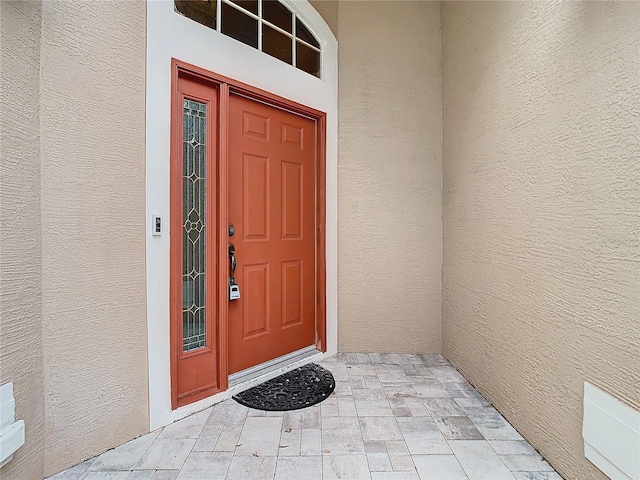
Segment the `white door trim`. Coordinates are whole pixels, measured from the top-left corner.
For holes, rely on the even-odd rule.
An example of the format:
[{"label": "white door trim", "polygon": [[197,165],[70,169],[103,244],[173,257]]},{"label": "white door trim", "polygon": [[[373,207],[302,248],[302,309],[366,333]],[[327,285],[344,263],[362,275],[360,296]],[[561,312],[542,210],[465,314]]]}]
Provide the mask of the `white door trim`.
[{"label": "white door trim", "polygon": [[158,428],[228,397],[232,392],[228,391],[171,411],[169,283],[169,232],[166,228],[162,235],[154,236],[151,228],[153,215],[162,214],[165,226],[169,225],[171,62],[172,57],[311,107],[327,113],[326,150],[326,303],[327,356],[337,353],[337,139],[338,116],[337,93],[337,41],[324,20],[306,0],[281,0],[291,9],[297,13],[318,38],[322,47],[321,65],[322,79],[317,78],[182,16],[174,11],[174,0],[147,0],[146,141],[146,212],[147,216],[146,255],[150,431]]}]

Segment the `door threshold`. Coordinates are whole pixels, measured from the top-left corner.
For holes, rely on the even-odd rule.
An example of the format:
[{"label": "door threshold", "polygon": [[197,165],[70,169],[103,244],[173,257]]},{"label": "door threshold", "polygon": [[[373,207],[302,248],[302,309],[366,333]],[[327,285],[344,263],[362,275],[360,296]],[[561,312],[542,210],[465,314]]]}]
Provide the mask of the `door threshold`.
[{"label": "door threshold", "polygon": [[313,345],[301,349],[277,358],[232,374],[228,378],[228,383],[229,387],[250,381],[256,378],[273,372],[277,370],[281,370],[280,374],[299,366],[307,359],[321,352]]}]

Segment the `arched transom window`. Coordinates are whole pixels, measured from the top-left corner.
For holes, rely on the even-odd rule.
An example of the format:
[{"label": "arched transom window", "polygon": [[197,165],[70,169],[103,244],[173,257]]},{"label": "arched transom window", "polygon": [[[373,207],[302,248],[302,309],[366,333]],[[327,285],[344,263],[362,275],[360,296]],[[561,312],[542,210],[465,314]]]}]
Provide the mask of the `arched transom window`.
[{"label": "arched transom window", "polygon": [[295,13],[277,0],[174,0],[176,11],[197,22],[233,38],[315,76],[320,78],[320,44],[313,34],[296,15]]}]

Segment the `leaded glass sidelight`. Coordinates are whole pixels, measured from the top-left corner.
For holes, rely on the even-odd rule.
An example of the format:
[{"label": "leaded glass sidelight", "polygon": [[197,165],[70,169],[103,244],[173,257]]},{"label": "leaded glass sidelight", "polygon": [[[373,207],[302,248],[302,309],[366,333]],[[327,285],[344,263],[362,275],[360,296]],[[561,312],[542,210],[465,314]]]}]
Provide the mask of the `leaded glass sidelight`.
[{"label": "leaded glass sidelight", "polygon": [[183,105],[183,303],[183,351],[186,352],[206,346],[206,297],[205,246],[206,148],[206,103],[185,99]]}]

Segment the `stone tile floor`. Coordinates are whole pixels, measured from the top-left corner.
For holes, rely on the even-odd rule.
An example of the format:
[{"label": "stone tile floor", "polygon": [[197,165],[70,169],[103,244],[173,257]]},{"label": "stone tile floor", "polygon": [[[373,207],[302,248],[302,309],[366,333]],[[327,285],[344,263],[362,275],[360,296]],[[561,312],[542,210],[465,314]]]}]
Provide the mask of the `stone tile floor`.
[{"label": "stone tile floor", "polygon": [[238,480],[264,479],[287,480],[340,479],[369,480],[562,480],[559,475],[465,379],[445,358],[438,355],[380,354],[339,354],[320,363],[334,374],[336,382],[335,393],[321,404],[301,410],[285,412],[267,412],[250,409],[229,400],[136,439],[56,475],[49,480],[202,480],[215,479]]}]

